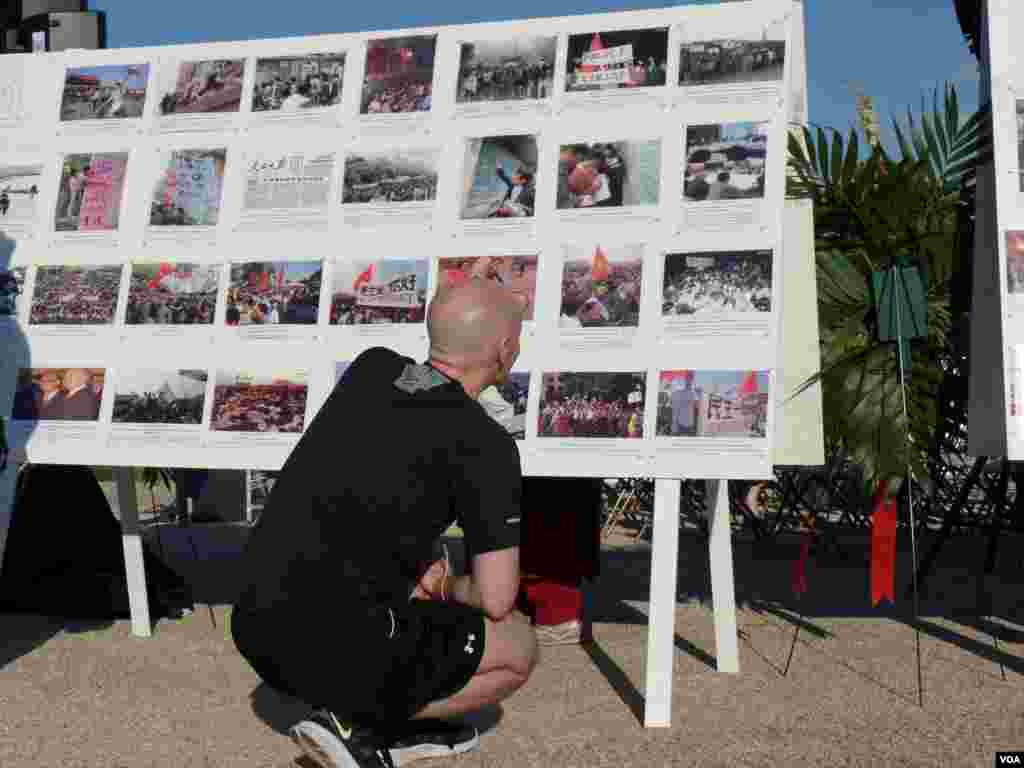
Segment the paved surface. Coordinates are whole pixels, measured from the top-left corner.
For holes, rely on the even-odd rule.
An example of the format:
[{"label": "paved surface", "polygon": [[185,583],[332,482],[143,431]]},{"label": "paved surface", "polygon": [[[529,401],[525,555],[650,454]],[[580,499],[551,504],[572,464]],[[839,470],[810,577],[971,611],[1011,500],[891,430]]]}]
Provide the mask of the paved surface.
[{"label": "paved surface", "polygon": [[[681,602],[677,615],[672,729],[644,730],[640,725],[646,642],[645,595],[650,550],[621,541],[605,554],[604,571],[591,599],[596,645],[546,649],[534,680],[500,709],[477,719],[485,731],[479,751],[454,760],[423,761],[425,768],[555,766],[991,766],[996,749],[1024,749],[1024,633],[1006,632],[998,645],[972,621],[943,618],[926,602],[926,617],[920,621],[925,707],[918,707],[913,621],[865,607],[868,576],[859,552],[843,563],[823,559],[811,569],[811,595],[798,614],[784,598],[795,548],[791,541],[762,547],[737,541],[737,592],[741,605],[741,675],[714,672],[714,638],[710,607],[699,599],[706,579],[706,552],[699,537],[684,536],[681,542]],[[216,604],[213,623],[205,605],[182,621],[160,623],[150,641],[131,637],[127,621],[104,627],[68,627],[44,618],[0,616],[0,765],[4,768],[163,768],[297,768],[305,765],[282,732],[305,712],[301,704],[268,690],[238,656],[228,637],[229,610]],[[971,585],[952,564],[979,562],[984,542],[952,554],[935,586],[937,605],[954,606]],[[1001,565],[996,615],[1019,621],[1022,580],[1014,543],[1012,562]],[[231,547],[222,531],[220,545],[201,540],[200,559],[188,576],[221,593],[231,581],[214,584],[215,546],[223,569]],[[165,556],[181,565],[189,547],[165,535]],[[801,627],[788,673],[783,675],[797,625]],[[296,625],[297,635],[316,629]]]}]

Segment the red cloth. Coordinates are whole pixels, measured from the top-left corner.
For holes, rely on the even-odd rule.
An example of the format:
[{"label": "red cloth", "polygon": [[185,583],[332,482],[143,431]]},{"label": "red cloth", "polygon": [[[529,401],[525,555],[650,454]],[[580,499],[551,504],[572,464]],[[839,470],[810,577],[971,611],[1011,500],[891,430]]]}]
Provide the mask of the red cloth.
[{"label": "red cloth", "polygon": [[541,626],[551,626],[582,619],[583,609],[583,594],[579,586],[572,586],[552,581],[537,579],[527,579],[523,586],[527,601],[533,609],[534,624]]},{"label": "red cloth", "polygon": [[885,598],[895,603],[895,579],[896,527],[897,517],[895,499],[882,499],[878,501],[872,516],[871,583],[871,595],[872,605],[876,606]]}]

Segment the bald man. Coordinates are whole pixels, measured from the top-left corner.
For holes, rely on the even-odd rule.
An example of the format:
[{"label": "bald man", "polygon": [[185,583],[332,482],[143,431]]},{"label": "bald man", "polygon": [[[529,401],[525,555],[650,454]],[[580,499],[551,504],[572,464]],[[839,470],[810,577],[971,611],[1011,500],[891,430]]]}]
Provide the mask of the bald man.
[{"label": "bald man", "polygon": [[[469,751],[479,743],[476,730],[452,719],[508,697],[526,682],[537,660],[537,641],[527,618],[514,609],[519,587],[521,473],[516,443],[476,401],[482,390],[505,380],[518,355],[523,305],[510,291],[478,277],[439,293],[428,310],[429,359],[421,364],[383,348],[369,349],[354,360],[288,459],[264,511],[249,540],[243,570],[247,579],[233,613],[232,632],[238,649],[268,685],[306,702],[316,712],[290,730],[298,746],[321,768],[358,768],[401,765],[415,759]],[[455,578],[435,548],[441,536],[456,520],[464,531],[469,573]]]}]

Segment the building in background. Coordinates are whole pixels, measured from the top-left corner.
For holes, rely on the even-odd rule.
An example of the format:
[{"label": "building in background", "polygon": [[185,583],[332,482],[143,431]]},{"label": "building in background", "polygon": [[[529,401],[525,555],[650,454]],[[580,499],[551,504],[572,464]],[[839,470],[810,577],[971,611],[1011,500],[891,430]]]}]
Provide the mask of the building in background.
[{"label": "building in background", "polygon": [[7,0],[0,9],[0,53],[13,53],[59,51],[74,49],[97,49],[106,47],[106,33],[105,14],[101,11],[89,10],[87,0]]}]

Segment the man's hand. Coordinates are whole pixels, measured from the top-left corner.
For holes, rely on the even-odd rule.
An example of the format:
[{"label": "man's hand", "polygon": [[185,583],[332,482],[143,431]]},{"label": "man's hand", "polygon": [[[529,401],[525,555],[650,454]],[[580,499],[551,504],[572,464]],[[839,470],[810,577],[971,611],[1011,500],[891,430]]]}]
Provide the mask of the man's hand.
[{"label": "man's hand", "polygon": [[449,595],[450,567],[447,560],[442,558],[429,565],[424,571],[412,593],[411,598],[425,600],[447,600]]}]

